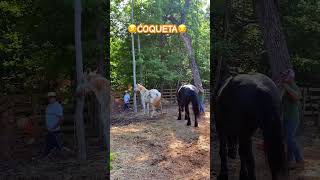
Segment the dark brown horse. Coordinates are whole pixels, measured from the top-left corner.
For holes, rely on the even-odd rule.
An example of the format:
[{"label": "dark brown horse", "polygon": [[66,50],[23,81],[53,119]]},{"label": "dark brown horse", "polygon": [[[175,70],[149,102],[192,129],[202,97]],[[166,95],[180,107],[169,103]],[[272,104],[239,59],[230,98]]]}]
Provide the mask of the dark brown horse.
[{"label": "dark brown horse", "polygon": [[188,126],[192,125],[191,124],[191,122],[189,112],[189,105],[191,101],[195,119],[195,127],[199,127],[198,126],[197,118],[199,117],[199,109],[198,94],[198,90],[195,86],[188,84],[189,85],[184,85],[180,87],[177,91],[177,98],[179,109],[179,113],[178,120],[181,120],[181,111],[183,112],[184,108],[185,110],[185,120],[188,120],[187,125]]},{"label": "dark brown horse", "polygon": [[[257,128],[262,129],[266,148],[266,152],[273,180],[284,179],[287,174],[284,143],[283,138],[282,122],[280,117],[281,111],[280,105],[281,105],[279,90],[271,79],[262,74],[257,73],[255,74],[242,74],[233,77],[229,75],[222,75],[222,82],[219,86],[219,89],[215,103],[215,116],[216,126],[220,143],[220,150],[221,166],[219,180],[228,180],[228,167],[227,163],[228,149],[228,139],[236,139],[239,144],[239,152],[241,163],[240,176],[240,180],[256,180],[254,155],[252,149],[252,142],[251,138],[254,134]],[[224,73],[229,73],[225,69]]]}]

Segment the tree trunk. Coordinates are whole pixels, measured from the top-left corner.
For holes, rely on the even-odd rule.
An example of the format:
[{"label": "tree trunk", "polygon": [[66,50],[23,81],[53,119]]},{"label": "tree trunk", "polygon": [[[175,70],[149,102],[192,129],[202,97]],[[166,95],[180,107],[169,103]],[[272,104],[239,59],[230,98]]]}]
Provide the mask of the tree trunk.
[{"label": "tree trunk", "polygon": [[105,31],[104,24],[103,22],[99,22],[97,26],[96,36],[99,48],[99,53],[98,70],[99,74],[101,74],[104,78],[106,75],[105,63],[104,54],[104,33]]},{"label": "tree trunk", "polygon": [[[76,61],[77,83],[78,86],[80,84],[83,77],[83,66],[82,57],[81,36],[81,0],[76,0],[74,1],[75,5],[75,12],[74,10],[75,16],[75,43]],[[86,160],[87,156],[86,152],[85,133],[83,114],[84,104],[84,96],[79,96],[76,98],[75,119],[76,123],[77,141],[78,139],[79,156],[80,160]]]},{"label": "tree trunk", "polygon": [[[103,17],[101,17],[101,13],[102,15],[103,13],[100,7],[101,5],[98,0],[96,2],[96,9],[97,23],[96,36],[96,40],[98,45],[98,49],[99,49],[97,65],[98,69],[98,73],[102,75],[104,77],[106,77],[106,69],[104,55],[104,38],[105,26],[103,21]],[[101,122],[101,118],[98,116],[94,116],[94,121],[98,123],[96,123],[98,131],[98,135],[101,142],[103,142],[103,123]],[[95,98],[93,103],[95,104],[95,114],[100,114],[101,110],[100,105],[97,99]]]},{"label": "tree trunk", "polygon": [[[199,90],[203,92],[202,82],[200,76],[199,69],[198,71],[198,66],[196,63],[195,56],[190,36],[186,33],[184,33],[180,34],[180,36],[183,41],[186,48],[187,49],[190,62],[190,67],[192,71],[193,78],[194,84]],[[176,25],[182,24],[186,24],[187,11],[189,10],[190,4],[190,0],[185,0],[184,8],[182,10],[180,14],[181,14],[181,21],[179,22],[174,16],[170,15],[169,14],[166,18]]]},{"label": "tree trunk", "polygon": [[137,37],[138,43],[138,54],[140,65],[139,63],[140,77],[140,83],[144,85],[143,76],[143,63],[141,61],[141,50],[140,37],[138,33]]},{"label": "tree trunk", "polygon": [[270,67],[271,67],[272,78],[276,83],[280,77],[280,73],[289,68],[293,68],[290,62],[290,58],[284,34],[281,28],[279,13],[277,10],[277,7],[274,0],[255,0],[254,4],[256,13],[259,20],[260,25],[262,33],[263,39],[265,43],[268,55]]},{"label": "tree trunk", "polygon": [[195,86],[201,91],[203,91],[202,82],[199,71],[198,66],[196,63],[194,52],[192,46],[191,38],[190,38],[188,34],[184,33],[180,35],[180,36],[183,41],[186,48],[188,52],[190,63],[190,67],[192,72],[194,83]]}]

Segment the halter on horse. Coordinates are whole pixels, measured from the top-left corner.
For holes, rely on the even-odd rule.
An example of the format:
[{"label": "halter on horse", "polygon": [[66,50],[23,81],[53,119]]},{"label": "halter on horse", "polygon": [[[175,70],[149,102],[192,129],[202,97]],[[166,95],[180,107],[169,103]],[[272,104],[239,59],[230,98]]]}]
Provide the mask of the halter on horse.
[{"label": "halter on horse", "polygon": [[258,127],[263,130],[264,139],[266,146],[266,152],[273,180],[282,179],[286,176],[286,166],[285,151],[283,139],[282,124],[280,116],[280,107],[281,103],[279,91],[278,89],[272,80],[263,74],[255,73],[257,74],[244,74],[233,77],[229,75],[223,76],[223,82],[219,86],[219,90],[215,104],[215,109],[216,125],[220,142],[220,149],[221,167],[218,179],[223,180],[228,180],[227,149],[227,139],[231,137],[239,140],[239,153],[241,161],[240,179],[245,179],[256,180],[254,156],[252,149],[252,142],[251,138]]},{"label": "halter on horse", "polygon": [[161,115],[162,113],[161,95],[161,94],[158,90],[154,89],[149,90],[147,89],[143,86],[141,84],[137,84],[137,89],[141,94],[144,100],[143,105],[144,113],[146,113],[145,104],[147,105],[147,111],[148,115],[150,114],[149,109],[150,103],[152,107],[152,111],[151,118],[152,118],[155,112],[156,107],[160,107],[161,111]]},{"label": "halter on horse", "polygon": [[191,101],[195,118],[195,127],[198,127],[197,117],[199,116],[199,111],[198,94],[199,90],[194,86],[190,84],[186,85],[184,85],[179,88],[177,92],[177,98],[179,109],[179,113],[178,120],[181,120],[181,111],[183,112],[184,107],[185,109],[185,120],[188,120],[187,125],[188,126],[192,125],[191,124],[189,113],[189,104]]}]

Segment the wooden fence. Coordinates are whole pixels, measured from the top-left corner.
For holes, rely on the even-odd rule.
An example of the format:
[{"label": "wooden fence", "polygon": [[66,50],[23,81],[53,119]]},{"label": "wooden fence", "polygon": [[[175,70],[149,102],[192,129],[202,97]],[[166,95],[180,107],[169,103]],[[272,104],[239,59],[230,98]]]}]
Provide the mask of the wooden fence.
[{"label": "wooden fence", "polygon": [[[1,97],[0,99],[1,107],[4,107],[9,101],[13,106],[14,112],[17,119],[25,117],[26,114],[32,112],[36,114],[36,120],[38,124],[44,127],[45,118],[46,98],[42,94],[40,98],[35,95],[31,96],[23,95],[15,95],[13,96]],[[320,88],[302,87],[301,90],[302,94],[301,107],[301,115],[302,121],[308,120],[312,119],[312,123],[316,126],[320,126]],[[97,109],[92,104],[94,97],[86,97],[86,104],[84,114],[86,126],[87,129],[93,129],[97,132],[98,123],[95,119],[98,118],[91,115],[96,113],[94,113],[94,109]],[[73,104],[63,104],[64,112],[64,124],[62,127],[62,131],[67,134],[74,134],[74,127]],[[176,89],[163,89],[162,93],[162,97],[170,103],[166,105],[176,105]],[[209,104],[210,93],[210,89],[205,89],[205,101]],[[140,96],[139,93],[137,97],[138,105],[140,105]],[[131,97],[131,103],[133,102]]]},{"label": "wooden fence", "polygon": [[[160,92],[163,99],[165,99],[165,100],[170,102],[170,104],[164,104],[167,105],[176,105],[177,102],[176,101],[177,97],[176,99],[176,89],[164,89]],[[208,102],[209,104],[210,98],[210,89],[204,89],[205,98],[205,102]],[[137,94],[137,99],[138,105],[139,107],[141,103],[140,96],[141,95]],[[131,97],[130,100],[130,104],[132,107],[133,103],[133,97]],[[124,99],[123,98],[123,97],[117,96],[116,98]]]}]

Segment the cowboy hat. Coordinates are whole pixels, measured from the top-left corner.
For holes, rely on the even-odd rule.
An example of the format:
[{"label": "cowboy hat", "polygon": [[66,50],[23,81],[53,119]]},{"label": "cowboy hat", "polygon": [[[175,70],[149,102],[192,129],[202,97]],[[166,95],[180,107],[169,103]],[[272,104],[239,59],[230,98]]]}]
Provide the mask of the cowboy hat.
[{"label": "cowboy hat", "polygon": [[50,97],[56,97],[56,93],[54,92],[48,92],[47,96]]}]

